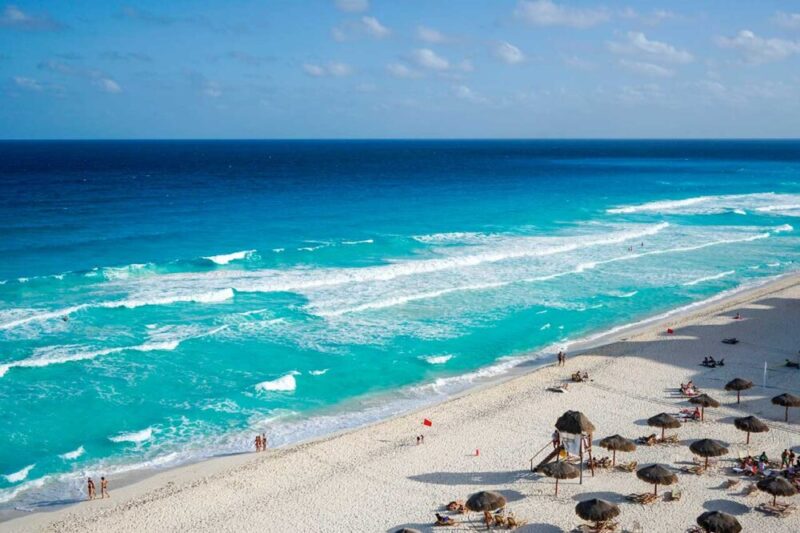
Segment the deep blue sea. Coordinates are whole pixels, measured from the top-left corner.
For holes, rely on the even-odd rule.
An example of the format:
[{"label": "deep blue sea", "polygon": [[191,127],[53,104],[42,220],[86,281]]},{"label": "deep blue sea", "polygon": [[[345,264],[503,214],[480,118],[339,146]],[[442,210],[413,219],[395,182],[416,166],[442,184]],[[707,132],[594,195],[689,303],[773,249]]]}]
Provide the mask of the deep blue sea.
[{"label": "deep blue sea", "polygon": [[552,351],[607,329],[679,308],[797,269],[800,258],[800,141],[447,141],[155,142],[2,142],[0,150],[0,506],[30,509],[43,502],[79,497],[84,474],[114,476],[130,470],[169,466],[211,455],[248,450],[255,431],[268,433],[272,445],[282,445],[366,423],[425,404],[506,372],[519,362],[542,357],[550,363]]}]

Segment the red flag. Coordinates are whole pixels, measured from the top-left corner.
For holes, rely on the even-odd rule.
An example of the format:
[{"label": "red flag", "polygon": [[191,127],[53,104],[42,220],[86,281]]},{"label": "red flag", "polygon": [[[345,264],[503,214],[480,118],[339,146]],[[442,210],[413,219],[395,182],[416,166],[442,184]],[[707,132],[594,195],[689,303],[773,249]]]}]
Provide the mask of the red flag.
[{"label": "red flag", "polygon": [[432,426],[432,421],[426,418],[423,421],[423,425],[428,426]]},{"label": "red flag", "polygon": [[672,328],[668,328],[667,331],[668,334],[673,334],[674,332]]}]

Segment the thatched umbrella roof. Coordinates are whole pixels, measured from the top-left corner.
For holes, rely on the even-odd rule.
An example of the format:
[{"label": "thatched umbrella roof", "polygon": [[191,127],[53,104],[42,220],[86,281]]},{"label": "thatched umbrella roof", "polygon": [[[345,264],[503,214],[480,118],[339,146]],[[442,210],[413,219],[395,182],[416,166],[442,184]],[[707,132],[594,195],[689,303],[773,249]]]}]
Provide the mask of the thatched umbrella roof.
[{"label": "thatched umbrella roof", "polygon": [[694,454],[705,458],[705,468],[708,468],[708,458],[721,456],[727,454],[728,450],[722,442],[711,439],[701,439],[690,444],[690,449]]},{"label": "thatched umbrella roof", "polygon": [[579,411],[567,411],[558,419],[555,425],[556,429],[562,432],[573,434],[593,433],[596,430],[594,426],[584,414]]},{"label": "thatched umbrella roof", "polygon": [[664,438],[664,432],[666,428],[672,429],[681,427],[681,423],[677,419],[670,415],[666,413],[661,413],[652,417],[647,420],[648,425],[652,427],[658,427],[662,429],[662,441]]},{"label": "thatched umbrella roof", "polygon": [[737,519],[731,515],[718,511],[711,511],[701,514],[697,519],[697,524],[709,533],[737,533],[741,532],[742,528]]},{"label": "thatched umbrella roof", "polygon": [[601,439],[598,446],[612,451],[612,466],[615,465],[615,457],[616,451],[631,452],[636,449],[636,443],[617,434]]},{"label": "thatched umbrella roof", "polygon": [[639,479],[655,486],[654,492],[657,496],[657,491],[658,485],[670,485],[677,482],[677,476],[669,470],[663,466],[658,464],[654,464],[649,466],[639,469],[636,474]]},{"label": "thatched umbrella roof", "polygon": [[620,514],[620,510],[618,506],[602,499],[590,499],[578,503],[575,508],[576,514],[581,518],[588,521],[599,523],[605,522],[616,517]]},{"label": "thatched umbrella roof", "polygon": [[496,492],[488,491],[481,491],[470,496],[466,503],[466,507],[471,511],[493,511],[505,507],[506,503],[506,499],[503,495]]},{"label": "thatched umbrella roof", "polygon": [[704,418],[704,409],[709,407],[716,408],[720,406],[720,403],[716,400],[708,395],[704,393],[693,397],[689,399],[689,402],[701,406],[701,420],[705,419]]},{"label": "thatched umbrella roof", "polygon": [[769,427],[764,422],[753,416],[743,417],[734,419],[734,424],[737,429],[747,432],[747,438],[746,443],[749,444],[750,436],[750,432],[760,433],[769,431]]},{"label": "thatched umbrella roof", "polygon": [[741,391],[749,389],[753,386],[752,382],[740,378],[736,378],[728,382],[725,386],[725,390],[730,391],[737,391],[737,404],[740,403],[740,395]]},{"label": "thatched umbrella roof", "polygon": [[556,496],[558,493],[558,484],[560,479],[574,479],[580,476],[580,470],[576,466],[564,461],[560,461],[558,462],[554,462],[548,463],[539,468],[541,472],[548,476],[556,479],[555,492]]},{"label": "thatched umbrella roof", "polygon": [[766,492],[773,495],[773,504],[775,504],[777,496],[784,496],[786,497],[795,495],[797,491],[793,485],[785,478],[780,476],[763,479],[757,483],[757,488],[762,491]]},{"label": "thatched umbrella roof", "polygon": [[785,421],[789,422],[788,421],[788,409],[791,407],[800,407],[800,397],[798,397],[788,393],[785,393],[772,398],[771,401],[773,404],[785,407]]}]

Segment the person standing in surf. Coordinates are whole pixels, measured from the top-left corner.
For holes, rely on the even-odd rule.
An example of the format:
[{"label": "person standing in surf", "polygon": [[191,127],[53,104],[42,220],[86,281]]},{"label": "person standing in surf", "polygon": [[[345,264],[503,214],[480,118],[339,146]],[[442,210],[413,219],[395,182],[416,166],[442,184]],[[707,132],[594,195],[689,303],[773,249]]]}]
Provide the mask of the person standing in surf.
[{"label": "person standing in surf", "polygon": [[87,477],[87,485],[88,499],[92,501],[95,497],[95,486],[94,482],[91,477]]},{"label": "person standing in surf", "polygon": [[103,498],[109,497],[110,499],[110,495],[108,491],[108,481],[103,475],[101,478],[101,498],[105,499]]}]

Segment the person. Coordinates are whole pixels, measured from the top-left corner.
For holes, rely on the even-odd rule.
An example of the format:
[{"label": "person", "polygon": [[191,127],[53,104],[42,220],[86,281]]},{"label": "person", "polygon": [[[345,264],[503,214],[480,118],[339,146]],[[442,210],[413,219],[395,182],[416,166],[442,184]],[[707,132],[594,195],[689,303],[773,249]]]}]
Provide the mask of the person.
[{"label": "person", "polygon": [[95,497],[95,485],[91,477],[87,477],[87,485],[88,499],[92,501]]},{"label": "person", "polygon": [[101,498],[103,498],[109,497],[110,499],[110,495],[108,491],[108,480],[103,476],[101,476]]},{"label": "person", "polygon": [[421,444],[424,444],[424,434],[422,435],[420,435],[420,440]]},{"label": "person", "polygon": [[790,465],[794,463],[796,455],[793,450],[789,450],[788,461],[788,462]]},{"label": "person", "polygon": [[785,449],[784,450],[781,454],[781,467],[782,469],[786,467],[788,462],[788,451],[789,450]]},{"label": "person", "polygon": [[261,435],[261,439],[262,451],[266,451],[268,444],[267,438],[265,433],[262,433]]},{"label": "person", "polygon": [[557,366],[562,366],[562,353],[560,350],[557,354]]},{"label": "person", "polygon": [[455,520],[453,518],[445,516],[442,515],[437,512],[435,515],[437,520],[437,524],[446,525],[451,525],[455,524]]},{"label": "person", "polygon": [[707,356],[703,358],[702,366],[708,366],[709,364],[709,360]]},{"label": "person", "polygon": [[561,353],[561,366],[565,366],[566,362],[566,354],[563,350]]},{"label": "person", "polygon": [[700,408],[696,406],[692,414],[692,418],[698,420],[702,417],[701,416]]},{"label": "person", "polygon": [[741,317],[739,312],[737,312],[734,318],[734,319],[739,320]]},{"label": "person", "polygon": [[554,449],[558,447],[560,444],[560,436],[558,430],[555,430],[552,435],[551,440],[552,438],[552,444]]},{"label": "person", "polygon": [[416,444],[419,445],[420,443],[420,436],[418,436],[420,435],[416,436]]},{"label": "person", "polygon": [[260,452],[262,443],[261,442],[261,437],[260,435],[256,435],[255,440],[255,446],[256,452]]},{"label": "person", "polygon": [[766,452],[764,451],[762,451],[762,453],[759,458],[759,461],[766,463],[768,462],[768,458]]}]

